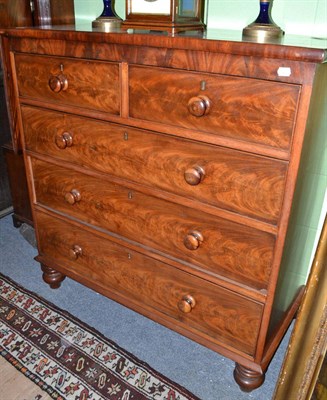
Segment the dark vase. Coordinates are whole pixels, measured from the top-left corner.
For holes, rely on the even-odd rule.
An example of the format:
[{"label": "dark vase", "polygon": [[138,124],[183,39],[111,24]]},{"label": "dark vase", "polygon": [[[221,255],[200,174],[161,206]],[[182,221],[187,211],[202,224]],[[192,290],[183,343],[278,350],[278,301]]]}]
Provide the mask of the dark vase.
[{"label": "dark vase", "polygon": [[113,32],[119,30],[121,24],[121,20],[117,15],[114,10],[114,0],[103,0],[104,7],[102,13],[96,20],[92,22],[92,28],[94,29],[103,31],[108,32]]},{"label": "dark vase", "polygon": [[243,29],[243,39],[246,40],[261,42],[278,42],[282,37],[284,33],[282,29],[278,26],[274,22],[271,16],[271,12],[273,0],[260,0],[260,9],[259,14],[256,20],[252,23]]},{"label": "dark vase", "polygon": [[255,23],[266,24],[272,24],[273,22],[271,16],[271,9],[272,3],[269,1],[260,1],[260,11],[258,16],[256,20],[255,19]]},{"label": "dark vase", "polygon": [[112,1],[110,0],[103,0],[104,6],[104,8],[102,14],[101,13],[100,17],[116,17],[116,15],[114,11],[113,10],[112,5]]}]

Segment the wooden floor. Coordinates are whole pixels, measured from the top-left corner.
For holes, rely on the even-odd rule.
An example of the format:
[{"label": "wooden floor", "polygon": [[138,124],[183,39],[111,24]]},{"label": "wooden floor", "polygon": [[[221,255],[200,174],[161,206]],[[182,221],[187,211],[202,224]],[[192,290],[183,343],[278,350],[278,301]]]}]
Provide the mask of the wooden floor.
[{"label": "wooden floor", "polygon": [[26,377],[19,371],[2,357],[0,355],[0,392],[1,390],[0,397],[1,399],[14,400],[51,400],[50,396],[36,385],[36,384]]}]

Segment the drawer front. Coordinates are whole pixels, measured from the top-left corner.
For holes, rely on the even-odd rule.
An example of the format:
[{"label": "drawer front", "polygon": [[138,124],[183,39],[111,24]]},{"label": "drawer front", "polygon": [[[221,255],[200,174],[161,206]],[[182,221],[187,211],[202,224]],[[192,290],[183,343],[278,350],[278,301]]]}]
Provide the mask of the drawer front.
[{"label": "drawer front", "polygon": [[[154,310],[154,314],[159,313],[182,323],[186,328],[211,337],[213,341],[232,346],[245,353],[253,355],[256,344],[262,311],[262,305],[245,298],[225,289],[174,268],[168,265],[116,244],[85,231],[80,227],[74,226],[38,212],[36,218],[39,236],[39,250],[41,255],[52,258],[57,263],[66,267],[76,274],[90,282],[118,293],[125,297],[128,306],[134,303]],[[196,303],[189,313],[188,303],[183,298],[190,295]]]},{"label": "drawer front", "polygon": [[194,142],[139,130],[127,128],[50,111],[42,111],[29,107],[22,107],[26,149],[45,154],[143,184],[161,189],[228,210],[277,224],[282,202],[287,168],[287,163],[223,148]]},{"label": "drawer front", "polygon": [[36,197],[38,203],[67,214],[88,223],[105,229],[179,259],[196,265],[203,269],[253,286],[259,289],[266,288],[270,273],[275,237],[270,234],[216,217],[161,199],[143,194],[115,184],[34,159],[33,163]]},{"label": "drawer front", "polygon": [[120,93],[119,64],[106,62],[97,62],[93,61],[30,55],[16,54],[16,70],[18,82],[19,96],[53,103],[57,103],[81,107],[95,110],[104,111],[116,115],[120,115]]},{"label": "drawer front", "polygon": [[262,144],[281,149],[286,149],[290,147],[299,93],[299,86],[274,82],[243,78],[187,72],[173,71],[157,68],[130,66],[129,78],[130,117],[182,127]]}]

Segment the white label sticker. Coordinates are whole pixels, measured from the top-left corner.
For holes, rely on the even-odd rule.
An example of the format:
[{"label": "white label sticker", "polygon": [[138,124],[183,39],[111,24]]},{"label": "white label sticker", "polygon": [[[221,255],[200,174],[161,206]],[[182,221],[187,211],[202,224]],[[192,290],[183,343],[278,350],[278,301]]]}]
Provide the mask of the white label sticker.
[{"label": "white label sticker", "polygon": [[277,73],[279,74],[277,75],[283,77],[287,77],[291,76],[291,68],[287,67],[279,67]]}]

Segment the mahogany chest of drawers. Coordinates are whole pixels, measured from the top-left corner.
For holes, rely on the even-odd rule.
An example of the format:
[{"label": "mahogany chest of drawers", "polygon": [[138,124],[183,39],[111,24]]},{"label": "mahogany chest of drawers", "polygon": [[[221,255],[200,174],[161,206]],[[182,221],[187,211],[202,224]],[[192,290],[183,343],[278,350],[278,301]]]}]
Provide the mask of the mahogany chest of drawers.
[{"label": "mahogany chest of drawers", "polygon": [[[316,101],[326,90],[321,82],[326,81],[325,54],[323,50],[289,46],[222,41],[183,36],[171,37],[147,34],[79,32],[63,28],[7,30],[2,34],[2,46],[13,137],[17,148],[22,147],[28,172],[29,188],[38,243],[38,260],[42,266],[44,280],[56,289],[66,275],[236,361],[234,377],[243,390],[252,390],[262,384],[265,371],[299,304],[302,290],[288,282],[287,266],[281,263],[304,138],[314,134],[319,127],[319,120],[310,117]],[[281,286],[287,287],[291,300],[280,310]]]}]

